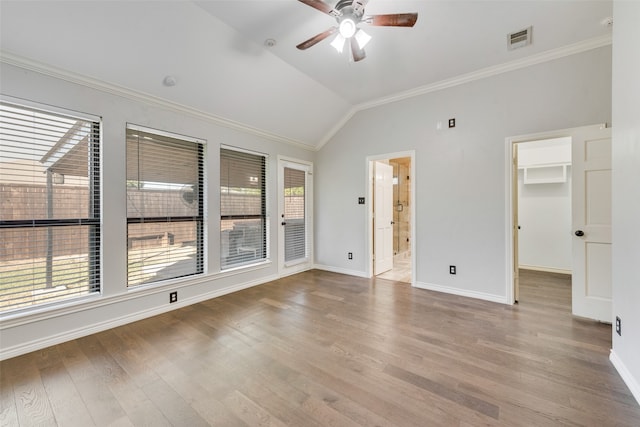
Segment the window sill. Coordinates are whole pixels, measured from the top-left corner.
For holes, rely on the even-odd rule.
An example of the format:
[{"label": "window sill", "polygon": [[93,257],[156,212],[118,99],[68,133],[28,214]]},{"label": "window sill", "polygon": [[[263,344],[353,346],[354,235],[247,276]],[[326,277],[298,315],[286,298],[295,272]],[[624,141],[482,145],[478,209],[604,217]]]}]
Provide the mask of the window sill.
[{"label": "window sill", "polygon": [[99,294],[85,296],[48,306],[26,308],[0,315],[0,330],[12,328],[27,324],[90,310],[100,307],[111,305],[134,299],[183,288],[255,271],[266,269],[272,265],[271,259],[258,263],[241,266],[206,275],[191,276],[187,278],[173,279],[151,285],[128,289],[123,293],[112,296],[106,296]]}]

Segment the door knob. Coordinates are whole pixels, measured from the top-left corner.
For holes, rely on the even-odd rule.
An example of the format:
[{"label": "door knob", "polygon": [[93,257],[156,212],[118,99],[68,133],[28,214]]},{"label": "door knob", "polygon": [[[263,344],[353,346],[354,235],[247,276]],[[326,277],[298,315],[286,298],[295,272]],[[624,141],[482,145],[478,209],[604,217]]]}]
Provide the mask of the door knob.
[{"label": "door knob", "polygon": [[576,232],[575,230],[575,235],[579,237],[580,237],[584,236],[584,232],[581,230],[577,230]]}]

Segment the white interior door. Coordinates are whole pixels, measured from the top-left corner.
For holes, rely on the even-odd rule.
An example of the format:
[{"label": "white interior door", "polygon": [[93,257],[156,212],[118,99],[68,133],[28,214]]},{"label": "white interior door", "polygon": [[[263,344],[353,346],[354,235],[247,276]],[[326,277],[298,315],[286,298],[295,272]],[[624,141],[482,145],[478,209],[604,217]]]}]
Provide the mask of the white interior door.
[{"label": "white interior door", "polygon": [[375,162],[374,167],[375,182],[374,189],[374,274],[378,275],[393,268],[393,166],[380,162]]},{"label": "white interior door", "polygon": [[512,152],[512,184],[513,215],[513,272],[514,294],[514,301],[519,302],[519,220],[518,211],[519,207],[518,176],[518,144],[514,144]]},{"label": "white interior door", "polygon": [[308,269],[311,263],[311,224],[311,209],[312,173],[310,164],[294,162],[280,159],[279,164],[279,214],[280,224],[278,237],[279,247],[279,263],[280,275],[287,275]]},{"label": "white interior door", "polygon": [[580,128],[572,137],[572,204],[573,248],[572,309],[574,315],[611,323],[612,319],[611,221],[611,129],[596,127]]}]

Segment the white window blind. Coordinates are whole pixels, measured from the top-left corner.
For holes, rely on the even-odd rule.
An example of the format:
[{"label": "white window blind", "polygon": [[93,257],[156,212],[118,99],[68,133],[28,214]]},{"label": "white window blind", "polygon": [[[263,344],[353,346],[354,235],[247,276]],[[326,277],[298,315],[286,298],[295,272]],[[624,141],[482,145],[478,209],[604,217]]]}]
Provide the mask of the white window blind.
[{"label": "white window blind", "polygon": [[188,140],[183,137],[129,125],[127,129],[127,223],[128,287],[202,273],[203,269],[203,142],[196,140]]},{"label": "white window blind", "polygon": [[285,262],[290,262],[305,259],[307,255],[306,232],[306,223],[305,219],[306,207],[306,171],[302,170],[285,167],[284,170],[284,236]]},{"label": "white window blind", "polygon": [[228,149],[221,149],[221,208],[221,269],[253,263],[266,259],[267,255],[266,228],[266,196],[265,192],[266,160],[264,155],[256,154]]},{"label": "white window blind", "polygon": [[100,291],[100,184],[99,169],[100,124],[98,118],[76,116],[72,113],[62,113],[11,102],[0,101],[0,311],[6,311],[70,299]]}]

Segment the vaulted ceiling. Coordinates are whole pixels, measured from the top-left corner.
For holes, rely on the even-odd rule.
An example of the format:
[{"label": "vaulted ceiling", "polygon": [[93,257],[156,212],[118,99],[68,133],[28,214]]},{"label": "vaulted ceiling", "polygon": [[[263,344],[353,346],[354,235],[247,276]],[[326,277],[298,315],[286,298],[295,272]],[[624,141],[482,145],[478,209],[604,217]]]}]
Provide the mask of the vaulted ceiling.
[{"label": "vaulted ceiling", "polygon": [[[296,0],[108,1],[25,1],[1,0],[0,5],[0,46],[4,62],[45,66],[76,77],[104,83],[179,105],[198,114],[208,115],[232,126],[243,127],[272,138],[317,147],[325,141],[356,111],[454,81],[508,69],[536,58],[554,57],[550,52],[567,53],[609,43],[611,28],[605,21],[612,15],[612,1],[558,1],[482,0],[436,1],[370,0],[366,7],[366,15],[416,11],[419,16],[414,28],[366,27],[373,40],[366,46],[367,58],[359,62],[350,61],[347,52],[339,54],[331,47],[329,38],[304,51],[296,49],[296,45],[334,25],[335,19]],[[533,26],[533,44],[510,52],[507,48],[507,34]],[[163,79],[169,75],[175,78],[175,86],[163,85]],[[11,95],[11,88],[0,88],[3,93]],[[275,40],[275,45],[267,46],[266,39]]]}]

